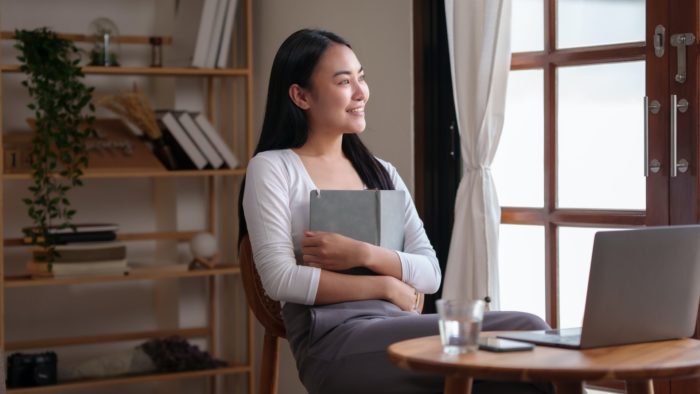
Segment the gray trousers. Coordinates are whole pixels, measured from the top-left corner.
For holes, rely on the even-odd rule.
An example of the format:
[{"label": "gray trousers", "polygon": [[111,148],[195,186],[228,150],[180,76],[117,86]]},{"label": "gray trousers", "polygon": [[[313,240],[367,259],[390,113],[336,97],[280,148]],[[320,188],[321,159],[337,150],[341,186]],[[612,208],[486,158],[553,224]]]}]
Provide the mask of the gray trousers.
[{"label": "gray trousers", "polygon": [[[434,314],[419,315],[415,313],[402,311],[392,303],[379,300],[371,300],[319,306],[306,306],[287,303],[282,310],[288,339],[296,360],[300,379],[310,394],[333,393],[442,393],[445,379],[441,376],[400,369],[389,360],[386,349],[392,343],[406,339],[439,334],[438,317]],[[483,331],[508,330],[533,330],[550,328],[538,316],[520,312],[486,312],[482,326]],[[552,392],[551,384],[538,384],[503,382],[475,381],[474,394],[507,393],[529,394]]]}]

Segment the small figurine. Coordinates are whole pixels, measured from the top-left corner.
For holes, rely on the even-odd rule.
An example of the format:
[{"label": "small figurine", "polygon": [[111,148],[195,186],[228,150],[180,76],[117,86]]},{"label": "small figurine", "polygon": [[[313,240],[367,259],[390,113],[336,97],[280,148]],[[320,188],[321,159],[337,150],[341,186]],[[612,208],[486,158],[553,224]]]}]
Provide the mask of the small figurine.
[{"label": "small figurine", "polygon": [[190,264],[190,269],[194,269],[205,268],[209,269],[214,268],[217,263],[218,253],[218,244],[216,238],[211,233],[203,232],[195,235],[190,241],[190,246],[193,257],[193,261]]}]

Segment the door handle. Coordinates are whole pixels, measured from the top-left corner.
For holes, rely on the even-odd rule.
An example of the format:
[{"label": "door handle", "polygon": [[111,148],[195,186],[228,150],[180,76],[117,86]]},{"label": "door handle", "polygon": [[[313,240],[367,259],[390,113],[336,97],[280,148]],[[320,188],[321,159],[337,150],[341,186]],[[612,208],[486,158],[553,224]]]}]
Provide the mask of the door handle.
[{"label": "door handle", "polygon": [[687,171],[689,163],[686,159],[677,160],[677,112],[685,113],[688,108],[688,101],[685,99],[677,100],[677,97],[674,93],[670,98],[671,99],[670,124],[670,177],[676,177],[679,170],[682,174]]},{"label": "door handle", "polygon": [[670,37],[670,42],[671,46],[677,47],[677,72],[675,76],[675,80],[679,83],[684,83],[687,77],[686,68],[686,47],[692,45],[695,41],[695,36],[691,33],[682,33],[678,34],[675,34]]}]

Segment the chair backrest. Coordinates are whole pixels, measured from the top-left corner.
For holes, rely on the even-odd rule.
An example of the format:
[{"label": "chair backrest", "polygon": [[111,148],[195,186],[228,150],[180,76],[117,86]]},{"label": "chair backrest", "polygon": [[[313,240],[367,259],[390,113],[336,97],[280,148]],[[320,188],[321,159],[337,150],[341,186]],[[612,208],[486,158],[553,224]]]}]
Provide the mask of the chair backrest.
[{"label": "chair backrest", "polygon": [[281,314],[281,304],[277,301],[273,300],[267,296],[263,287],[254,263],[250,241],[247,235],[241,240],[239,254],[239,262],[241,269],[242,279],[248,304],[253,311],[254,315],[263,326],[268,334],[278,337],[286,338],[286,332]]}]

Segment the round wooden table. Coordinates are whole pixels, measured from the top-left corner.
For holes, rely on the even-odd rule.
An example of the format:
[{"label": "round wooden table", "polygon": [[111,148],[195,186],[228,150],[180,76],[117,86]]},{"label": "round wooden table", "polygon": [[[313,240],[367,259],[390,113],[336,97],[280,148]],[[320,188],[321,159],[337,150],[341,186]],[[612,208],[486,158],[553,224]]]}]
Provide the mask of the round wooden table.
[{"label": "round wooden table", "polygon": [[[519,381],[550,381],[554,383],[558,393],[583,393],[583,381],[625,380],[628,393],[641,394],[653,394],[652,379],[700,376],[700,340],[683,339],[582,350],[573,350],[541,346],[537,346],[531,351],[500,353],[481,351],[459,355],[443,354],[439,336],[430,336],[398,342],[389,346],[388,353],[391,360],[404,369],[437,373],[446,376],[445,394],[471,393],[472,379]],[[494,333],[483,333],[490,336]]]}]

